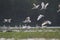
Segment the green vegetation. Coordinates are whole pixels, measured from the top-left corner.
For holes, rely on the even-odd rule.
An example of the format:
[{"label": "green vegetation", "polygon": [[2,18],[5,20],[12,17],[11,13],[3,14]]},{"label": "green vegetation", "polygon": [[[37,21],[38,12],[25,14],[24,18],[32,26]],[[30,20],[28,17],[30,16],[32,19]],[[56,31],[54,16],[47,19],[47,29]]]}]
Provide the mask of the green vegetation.
[{"label": "green vegetation", "polygon": [[6,38],[60,38],[60,32],[0,32],[0,38],[3,38],[1,37]]}]

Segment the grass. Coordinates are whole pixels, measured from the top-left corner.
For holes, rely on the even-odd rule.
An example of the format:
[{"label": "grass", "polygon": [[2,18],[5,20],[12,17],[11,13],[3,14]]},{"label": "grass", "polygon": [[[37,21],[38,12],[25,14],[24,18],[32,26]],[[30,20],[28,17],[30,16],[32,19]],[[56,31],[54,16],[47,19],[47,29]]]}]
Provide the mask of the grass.
[{"label": "grass", "polygon": [[60,32],[0,32],[0,38],[60,38]]},{"label": "grass", "polygon": [[[43,28],[43,29],[40,28],[37,29],[36,28],[30,29],[29,30],[33,30],[37,32],[24,32],[26,29],[20,29],[20,32],[0,32],[0,38],[15,38],[16,40],[17,38],[59,38],[60,39],[60,32],[59,31],[60,31],[60,28],[56,28],[56,29],[54,28],[54,29],[52,28],[52,29]],[[44,32],[44,30],[53,30],[57,32]],[[43,30],[42,32],[38,32],[38,30]],[[57,31],[56,31],[57,30]]]}]

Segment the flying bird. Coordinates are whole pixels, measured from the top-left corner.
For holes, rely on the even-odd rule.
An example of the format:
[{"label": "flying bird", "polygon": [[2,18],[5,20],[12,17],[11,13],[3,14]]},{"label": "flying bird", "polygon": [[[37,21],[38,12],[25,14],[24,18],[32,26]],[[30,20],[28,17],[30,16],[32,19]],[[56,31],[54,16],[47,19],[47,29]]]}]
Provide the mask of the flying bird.
[{"label": "flying bird", "polygon": [[46,21],[42,23],[42,27],[46,25],[47,24],[51,24],[53,22],[46,20],[48,21]]},{"label": "flying bird", "polygon": [[41,14],[40,14],[37,19],[38,22],[42,17],[43,17],[45,16]]},{"label": "flying bird", "polygon": [[44,2],[41,3],[42,8],[40,10],[46,9],[49,4],[49,3],[44,4]]},{"label": "flying bird", "polygon": [[26,23],[30,23],[31,22],[30,17],[28,17],[22,22]]},{"label": "flying bird", "polygon": [[60,9],[58,9],[57,12],[60,12]]},{"label": "flying bird", "polygon": [[10,23],[12,19],[4,19],[4,22],[6,22]]},{"label": "flying bird", "polygon": [[25,26],[21,27],[24,29],[27,28],[26,24]]},{"label": "flying bird", "polygon": [[34,2],[33,5],[34,7],[31,9],[36,9],[41,5],[36,5]]},{"label": "flying bird", "polygon": [[57,12],[60,12],[60,3],[58,6],[59,10],[58,8]]}]

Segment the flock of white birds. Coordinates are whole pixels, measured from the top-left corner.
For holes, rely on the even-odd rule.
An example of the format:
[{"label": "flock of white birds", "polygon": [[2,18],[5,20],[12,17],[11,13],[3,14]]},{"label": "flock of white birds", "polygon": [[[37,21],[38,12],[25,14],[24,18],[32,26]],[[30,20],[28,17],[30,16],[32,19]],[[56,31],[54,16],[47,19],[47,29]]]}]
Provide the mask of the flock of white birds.
[{"label": "flock of white birds", "polygon": [[[46,3],[46,5],[43,1],[41,4],[41,9],[40,10],[46,9],[44,10],[46,10],[49,4],[50,3]],[[26,17],[26,19],[22,22],[24,23],[28,23],[26,22],[31,23],[30,17]],[[48,20],[44,22],[40,25],[43,26],[47,24],[51,24],[52,22]],[[40,5],[35,5],[37,4],[33,3],[33,6],[32,11],[34,9],[38,9]],[[45,16],[41,14],[39,15],[38,16],[37,20],[38,22],[41,18],[45,17]],[[4,22],[6,22],[10,23],[12,19],[4,19]],[[57,12],[60,12],[60,3],[58,6],[59,10],[58,8]]]},{"label": "flock of white birds", "polygon": [[[44,2],[42,2],[41,5],[42,6],[40,10],[46,9],[49,4],[49,3],[44,4]],[[31,9],[35,9],[39,8],[40,5],[35,5],[37,4],[33,3],[34,7]]]},{"label": "flock of white birds", "polygon": [[[41,9],[39,10],[44,10],[42,9],[46,10],[49,4],[50,3],[46,3],[46,5],[43,1],[41,4]],[[43,26],[47,24],[51,24],[52,22],[48,20],[44,22],[43,22],[41,26]],[[35,5],[37,4],[33,3],[34,7],[31,9],[38,9],[40,5]],[[41,14],[40,14],[37,19],[38,22],[42,17],[43,17],[45,16]],[[58,8],[57,12],[60,12],[60,3],[58,6],[59,10]]]}]

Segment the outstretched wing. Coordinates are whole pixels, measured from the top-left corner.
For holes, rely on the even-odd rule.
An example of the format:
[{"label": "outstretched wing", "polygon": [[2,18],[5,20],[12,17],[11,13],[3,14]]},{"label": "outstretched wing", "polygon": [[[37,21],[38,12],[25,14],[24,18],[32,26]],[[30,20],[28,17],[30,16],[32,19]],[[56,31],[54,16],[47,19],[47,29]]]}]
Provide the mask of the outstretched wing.
[{"label": "outstretched wing", "polygon": [[11,21],[11,19],[8,19],[9,24]]},{"label": "outstretched wing", "polygon": [[51,24],[51,21],[47,21],[48,24]]},{"label": "outstretched wing", "polygon": [[31,9],[36,9],[41,5],[35,5],[37,4],[33,3],[34,7]]},{"label": "outstretched wing", "polygon": [[33,3],[34,6],[37,6],[35,5],[37,4]]},{"label": "outstretched wing", "polygon": [[37,21],[38,21],[43,17],[45,16],[40,14],[37,19]]},{"label": "outstretched wing", "polygon": [[42,27],[43,26],[47,24],[51,24],[51,21],[46,21],[42,23]]},{"label": "outstretched wing", "polygon": [[8,20],[9,19],[4,19],[4,22],[7,22]]},{"label": "outstretched wing", "polygon": [[46,3],[45,8],[48,8],[46,7],[50,4],[48,3]]}]

